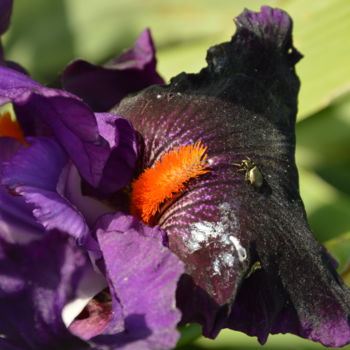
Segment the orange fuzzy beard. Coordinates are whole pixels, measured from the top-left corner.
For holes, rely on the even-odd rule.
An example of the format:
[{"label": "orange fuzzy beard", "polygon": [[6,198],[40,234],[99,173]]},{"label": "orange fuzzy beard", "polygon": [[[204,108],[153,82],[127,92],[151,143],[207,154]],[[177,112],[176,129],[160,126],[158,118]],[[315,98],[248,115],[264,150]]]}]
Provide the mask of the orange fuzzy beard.
[{"label": "orange fuzzy beard", "polygon": [[147,169],[132,183],[131,194],[131,204],[130,208],[132,214],[137,216],[149,225],[152,218],[159,210],[160,205],[164,202],[173,198],[177,195],[184,191],[186,183],[191,179],[199,176],[208,172],[206,162],[207,155],[205,154],[207,147],[203,146],[200,141],[191,145],[181,146],[163,155],[161,159],[155,163],[153,167]]},{"label": "orange fuzzy beard", "polygon": [[10,113],[6,112],[5,113],[0,115],[0,136],[2,136],[11,137],[16,139],[22,143],[25,144],[24,136],[20,126],[18,122],[11,119],[11,117]]}]

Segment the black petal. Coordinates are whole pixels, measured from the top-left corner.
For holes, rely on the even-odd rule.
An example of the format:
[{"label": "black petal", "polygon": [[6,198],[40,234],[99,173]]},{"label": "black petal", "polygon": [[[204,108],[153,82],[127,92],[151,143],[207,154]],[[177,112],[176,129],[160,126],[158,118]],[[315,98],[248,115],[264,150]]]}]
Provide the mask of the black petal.
[{"label": "black petal", "polygon": [[159,224],[169,234],[170,248],[186,263],[187,269],[178,292],[178,303],[184,314],[184,321],[197,321],[203,323],[205,335],[214,337],[223,326],[238,329],[257,336],[261,342],[265,342],[269,333],[290,332],[331,346],[340,346],[350,342],[350,333],[348,320],[350,300],[349,292],[337,275],[328,257],[309,229],[298,187],[298,175],[294,159],[295,143],[294,127],[296,118],[299,83],[293,66],[302,57],[292,45],[292,22],[288,15],[280,10],[264,7],[257,13],[246,10],[236,19],[237,31],[232,40],[209,49],[207,57],[208,66],[198,74],[181,74],[173,79],[168,86],[155,86],[125,100],[114,110],[120,115],[129,118],[144,140],[144,154],[141,168],[148,168],[166,152],[177,146],[201,141],[207,148],[210,172],[190,182],[186,191],[161,214]]}]

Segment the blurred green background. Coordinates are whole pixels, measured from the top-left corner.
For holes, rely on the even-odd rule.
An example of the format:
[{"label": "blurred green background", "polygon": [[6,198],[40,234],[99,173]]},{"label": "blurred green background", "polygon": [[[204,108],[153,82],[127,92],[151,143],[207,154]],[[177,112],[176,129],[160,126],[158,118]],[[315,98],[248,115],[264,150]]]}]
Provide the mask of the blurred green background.
[{"label": "blurred green background", "polygon": [[[183,71],[196,72],[205,65],[206,50],[210,46],[230,39],[235,28],[231,19],[245,8],[257,10],[264,4],[285,9],[294,19],[294,40],[296,48],[306,56],[297,66],[297,71],[302,83],[300,95],[297,130],[297,161],[300,172],[300,186],[311,226],[316,236],[333,254],[339,261],[339,271],[350,284],[350,72],[350,0],[326,0],[312,1],[290,0],[270,1],[248,0],[51,0],[16,0],[10,29],[4,38],[7,58],[20,63],[37,79],[45,83],[52,82],[72,58],[81,57],[95,63],[102,63],[133,44],[139,33],[146,27],[151,28],[157,48],[158,67],[165,80]],[[256,339],[237,332],[223,331],[215,341],[199,338],[191,345],[186,345],[181,349],[234,349],[251,350],[261,348]],[[289,335],[277,335],[270,337],[263,349],[323,349],[320,345]],[[198,326],[186,330],[182,344],[198,333]]]}]

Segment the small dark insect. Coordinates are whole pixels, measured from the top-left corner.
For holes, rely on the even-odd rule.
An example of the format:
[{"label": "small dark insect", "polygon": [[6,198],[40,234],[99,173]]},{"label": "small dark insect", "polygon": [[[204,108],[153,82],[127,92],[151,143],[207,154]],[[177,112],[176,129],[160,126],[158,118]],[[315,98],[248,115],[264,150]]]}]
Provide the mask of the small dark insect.
[{"label": "small dark insect", "polygon": [[262,174],[258,167],[255,164],[250,158],[249,158],[242,160],[240,164],[234,163],[234,165],[241,167],[240,171],[245,171],[245,180],[249,182],[250,184],[256,188],[260,188],[263,184],[264,179]]}]

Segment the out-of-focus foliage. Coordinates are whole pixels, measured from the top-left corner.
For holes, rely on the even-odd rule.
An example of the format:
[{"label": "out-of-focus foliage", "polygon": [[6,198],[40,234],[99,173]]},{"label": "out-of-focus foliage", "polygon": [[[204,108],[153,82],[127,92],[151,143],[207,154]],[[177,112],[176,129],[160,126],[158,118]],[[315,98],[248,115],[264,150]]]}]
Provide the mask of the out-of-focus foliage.
[{"label": "out-of-focus foliage", "polygon": [[[296,67],[302,83],[297,129],[297,161],[300,171],[300,186],[312,229],[318,238],[339,261],[339,271],[350,285],[350,93],[350,0],[321,0],[317,1],[279,0],[146,0],[14,0],[15,4],[11,27],[5,38],[7,58],[19,62],[29,70],[35,78],[45,82],[52,82],[70,59],[82,57],[95,63],[101,63],[131,45],[139,33],[146,27],[151,28],[158,49],[159,69],[166,79],[183,71],[196,72],[205,65],[205,51],[210,46],[230,39],[234,26],[231,19],[240,13],[245,7],[257,11],[262,4],[282,8],[290,13],[294,21],[294,45],[306,56]],[[260,348],[256,340],[237,332],[225,331],[214,341],[201,338],[191,345],[183,345],[195,338],[199,328],[195,326],[184,330],[184,336],[181,342],[182,349],[230,349],[251,350]],[[321,349],[325,347],[290,335],[278,335],[270,337],[263,349]]]},{"label": "out-of-focus foliage", "polygon": [[257,11],[264,4],[285,9],[293,17],[295,25],[294,35],[296,47],[306,56],[298,65],[298,71],[303,82],[300,101],[300,117],[305,117],[329,104],[333,98],[350,88],[348,78],[350,74],[350,50],[347,44],[350,31],[350,2],[346,0],[323,0],[306,2],[295,0],[200,0],[143,0],[55,0],[16,0],[11,30],[6,37],[6,45],[9,58],[16,59],[25,65],[36,79],[50,81],[63,67],[70,58],[81,57],[99,63],[130,45],[144,27],[148,27],[152,29],[158,49],[159,67],[160,71],[167,79],[183,71],[192,72],[197,71],[204,65],[205,53],[208,47],[222,41],[228,41],[234,28],[232,18],[237,15],[246,7]]},{"label": "out-of-focus foliage", "polygon": [[334,101],[331,105],[297,124],[297,159],[301,169],[300,177],[302,194],[305,200],[311,226],[318,237],[332,252],[336,253],[335,241],[327,245],[328,240],[340,239],[341,236],[350,233],[350,185],[349,181],[350,167],[350,95],[346,95]]},{"label": "out-of-focus foliage", "polygon": [[[278,335],[270,336],[268,342],[263,347],[257,342],[255,338],[251,338],[242,333],[236,332],[232,335],[232,331],[224,330],[216,340],[213,340],[202,338],[197,341],[193,347],[193,345],[181,348],[181,350],[202,350],[206,349],[219,350],[288,350],[318,350],[333,349],[331,348],[327,348],[317,343],[311,342],[290,334],[284,335]],[[348,350],[349,346],[341,348],[344,350]]]}]

